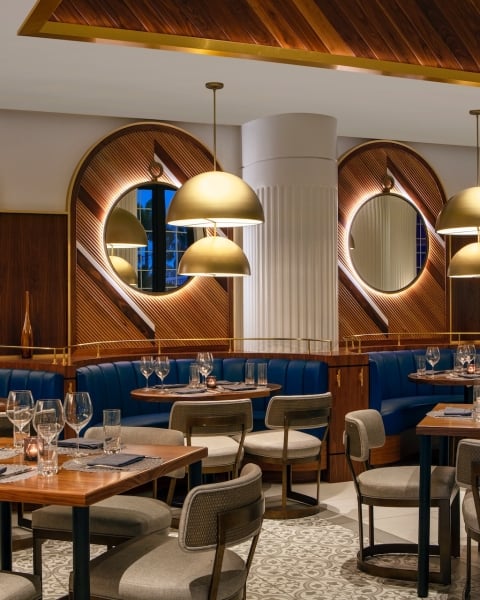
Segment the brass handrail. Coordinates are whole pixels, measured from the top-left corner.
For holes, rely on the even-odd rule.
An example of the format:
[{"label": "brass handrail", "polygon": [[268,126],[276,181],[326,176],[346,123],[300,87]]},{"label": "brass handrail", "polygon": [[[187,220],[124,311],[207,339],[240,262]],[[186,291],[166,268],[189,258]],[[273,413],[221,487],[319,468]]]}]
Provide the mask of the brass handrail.
[{"label": "brass handrail", "polygon": [[383,333],[379,332],[373,333],[354,334],[343,338],[347,351],[362,353],[362,343],[372,342],[376,341],[380,344],[382,342],[391,342],[398,347],[407,344],[411,345],[415,339],[420,342],[428,340],[437,339],[444,344],[458,344],[465,340],[480,344],[480,332],[468,332],[449,331],[445,332],[393,332]]}]

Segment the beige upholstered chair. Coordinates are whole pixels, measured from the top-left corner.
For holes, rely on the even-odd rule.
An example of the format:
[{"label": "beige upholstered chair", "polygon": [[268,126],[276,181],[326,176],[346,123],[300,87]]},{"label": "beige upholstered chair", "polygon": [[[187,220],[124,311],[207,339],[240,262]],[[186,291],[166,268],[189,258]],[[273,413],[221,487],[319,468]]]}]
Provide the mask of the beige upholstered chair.
[{"label": "beige upholstered chair", "polygon": [[[117,495],[90,506],[90,543],[106,545],[112,547],[133,537],[154,532],[166,537],[172,520],[172,513],[169,505],[155,498],[132,495]],[[41,553],[42,543],[48,539],[65,540],[70,541],[72,536],[71,525],[71,507],[51,505],[32,511],[33,553],[34,574],[41,575]],[[184,445],[183,432],[159,428],[139,427],[121,427],[121,443]],[[91,428],[85,433],[87,438],[102,438],[102,428]],[[174,478],[184,476],[184,468],[168,475]]]},{"label": "beige upholstered chair", "polygon": [[[265,424],[268,430],[249,433],[244,440],[245,460],[265,464],[280,465],[282,477],[282,493],[280,506],[274,506],[268,502],[265,514],[266,518],[293,518],[315,514],[320,510],[319,495],[321,460],[321,447],[327,436],[332,399],[330,393],[323,394],[290,396],[275,396],[270,399],[265,416]],[[316,472],[316,498],[292,490],[292,469],[293,465],[314,463]],[[322,437],[300,430],[321,429],[323,433]]]},{"label": "beige upholstered chair", "polygon": [[[246,433],[252,430],[253,424],[252,406],[250,398],[241,400],[209,401],[176,401],[171,408],[169,427],[178,430],[183,431],[187,445],[208,447],[208,457],[202,460],[202,474],[209,474],[226,473],[228,477],[237,477],[243,457],[243,441]],[[237,436],[235,440],[232,436]]]},{"label": "beige upholstered chair", "polygon": [[[357,495],[360,549],[357,555],[357,565],[361,570],[376,576],[410,580],[417,580],[417,570],[402,565],[398,559],[393,565],[374,561],[376,556],[391,554],[418,554],[418,545],[411,543],[393,543],[379,544],[375,543],[374,521],[374,506],[403,507],[415,507],[419,505],[419,466],[390,466],[378,468],[369,468],[370,450],[384,446],[385,434],[383,421],[379,412],[370,408],[347,413],[345,417],[345,432],[344,437],[346,457],[352,476]],[[430,572],[430,581],[446,584],[451,582],[451,556],[459,556],[459,491],[455,481],[455,468],[446,466],[434,466],[431,475],[431,506],[439,508],[438,529],[438,545],[430,545],[430,553],[440,555],[440,571]],[[368,505],[368,545],[364,546],[364,538],[362,514],[362,505]],[[361,463],[364,470],[356,469],[353,463]]]},{"label": "beige upholstered chair", "polygon": [[[261,471],[257,465],[249,464],[243,468],[239,477],[231,480],[198,486],[189,491],[184,502],[177,537],[167,537],[154,533],[131,540],[95,558],[90,564],[91,599],[156,600],[200,600],[240,600],[245,598],[246,581],[260,532],[264,510]],[[247,557],[243,558],[230,546],[250,540]]]},{"label": "beige upholstered chair", "polygon": [[0,571],[0,600],[40,600],[42,597],[41,583],[39,578],[31,575],[7,571]]},{"label": "beige upholstered chair", "polygon": [[470,598],[471,580],[471,551],[472,539],[480,544],[480,498],[479,494],[480,476],[480,440],[476,439],[463,439],[458,443],[456,469],[458,485],[467,489],[466,490],[462,505],[462,510],[467,538],[466,577],[463,598],[467,600]]}]

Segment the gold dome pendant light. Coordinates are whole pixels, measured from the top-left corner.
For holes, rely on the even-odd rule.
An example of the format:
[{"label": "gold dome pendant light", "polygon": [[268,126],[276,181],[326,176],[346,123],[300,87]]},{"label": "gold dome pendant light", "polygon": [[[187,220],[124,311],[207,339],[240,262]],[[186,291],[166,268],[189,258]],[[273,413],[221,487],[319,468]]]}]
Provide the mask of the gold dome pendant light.
[{"label": "gold dome pendant light", "polygon": [[477,131],[476,138],[477,176],[477,185],[463,190],[451,197],[445,205],[437,218],[436,225],[436,231],[441,234],[454,235],[476,235],[480,227],[480,191],[479,172],[480,168],[479,163],[479,121],[480,109],[469,110],[469,114],[476,116],[476,127]]},{"label": "gold dome pendant light", "polygon": [[167,214],[167,223],[172,225],[198,227],[210,227],[214,223],[221,227],[238,227],[263,223],[264,219],[263,209],[257,195],[251,187],[238,176],[228,173],[216,170],[216,91],[224,88],[223,83],[217,82],[207,82],[206,88],[213,91],[213,148],[214,170],[197,175],[188,180],[184,184],[174,195]]},{"label": "gold dome pendant light", "polygon": [[477,233],[477,242],[468,244],[460,249],[451,259],[448,269],[447,275],[451,278],[476,278],[480,277],[480,227]]}]

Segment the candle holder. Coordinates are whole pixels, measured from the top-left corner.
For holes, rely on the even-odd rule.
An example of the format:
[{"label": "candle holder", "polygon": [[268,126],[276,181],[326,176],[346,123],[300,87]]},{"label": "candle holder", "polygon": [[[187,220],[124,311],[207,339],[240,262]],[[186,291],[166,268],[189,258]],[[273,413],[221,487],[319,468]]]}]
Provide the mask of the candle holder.
[{"label": "candle holder", "polygon": [[216,377],[212,375],[208,375],[206,379],[206,387],[210,389],[212,389],[216,388]]},{"label": "candle holder", "polygon": [[24,459],[28,461],[37,461],[38,457],[38,437],[27,437],[23,439],[24,447]]}]

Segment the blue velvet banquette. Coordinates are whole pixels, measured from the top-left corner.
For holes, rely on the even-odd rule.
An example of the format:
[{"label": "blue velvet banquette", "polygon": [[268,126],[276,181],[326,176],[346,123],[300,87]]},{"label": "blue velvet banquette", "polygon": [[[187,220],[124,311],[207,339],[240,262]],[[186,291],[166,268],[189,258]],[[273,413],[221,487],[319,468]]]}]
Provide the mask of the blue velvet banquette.
[{"label": "blue velvet banquette", "polygon": [[[107,408],[121,408],[123,425],[168,427],[170,404],[138,401],[131,398],[130,393],[133,389],[145,387],[145,379],[139,369],[140,361],[117,361],[108,363],[94,364],[78,368],[76,376],[76,390],[81,391],[89,391],[95,411],[89,426],[98,425],[102,420],[102,409]],[[212,374],[220,380],[243,381],[245,376],[245,362],[268,362],[267,373],[268,381],[282,386],[281,394],[303,394],[322,393],[328,391],[328,365],[323,361],[280,358],[250,358],[230,357],[228,358],[215,358]],[[189,367],[194,358],[171,359],[170,371],[165,380],[165,384],[188,383]],[[254,421],[254,429],[264,429],[264,417],[268,398],[253,399]],[[150,386],[159,383],[152,374],[150,381]]]}]

